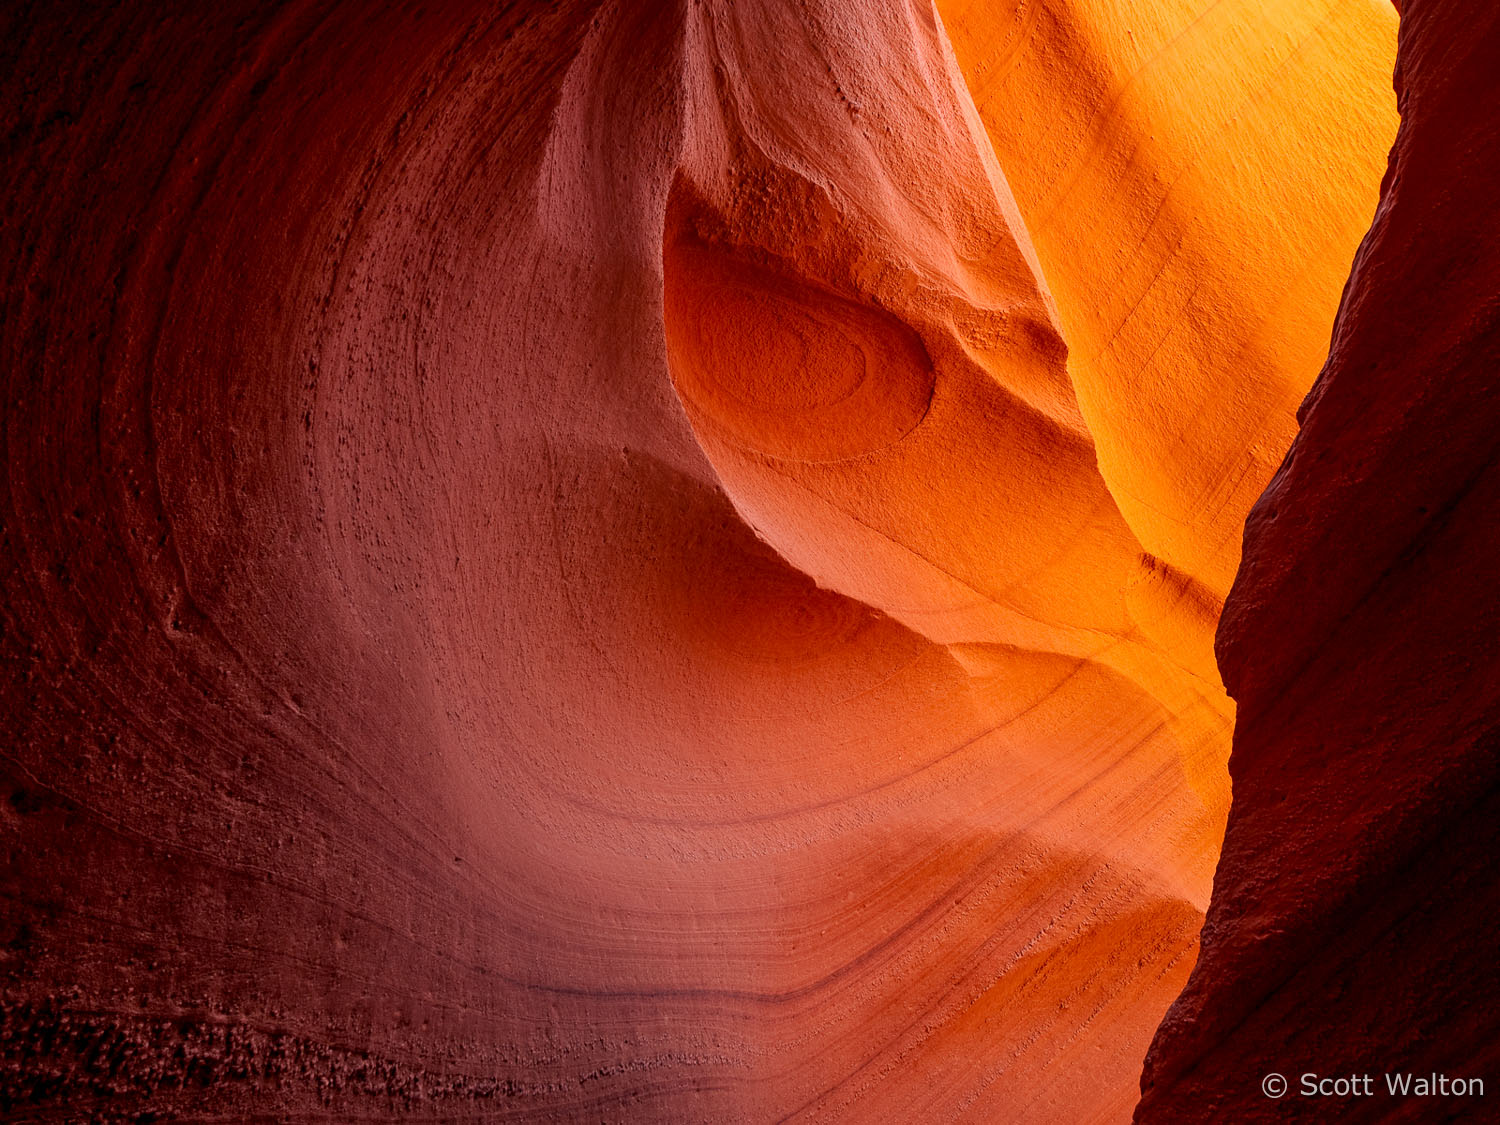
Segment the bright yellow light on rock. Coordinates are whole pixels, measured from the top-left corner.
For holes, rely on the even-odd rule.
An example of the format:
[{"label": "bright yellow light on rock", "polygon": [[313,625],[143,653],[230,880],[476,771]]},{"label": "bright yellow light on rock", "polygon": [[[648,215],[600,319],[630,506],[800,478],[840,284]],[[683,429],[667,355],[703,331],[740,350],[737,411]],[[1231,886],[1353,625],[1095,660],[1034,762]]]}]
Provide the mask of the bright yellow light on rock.
[{"label": "bright yellow light on rock", "polygon": [[[1372,214],[1397,117],[1391,87],[1397,15],[1386,0],[1039,0],[940,0],[937,5],[1036,250],[1070,349],[1068,369],[1107,484],[1145,551],[1222,600],[1237,568],[1242,522],[1296,433],[1295,409],[1322,365],[1342,284]],[[1171,633],[1190,626],[1143,604],[1143,629]]]}]

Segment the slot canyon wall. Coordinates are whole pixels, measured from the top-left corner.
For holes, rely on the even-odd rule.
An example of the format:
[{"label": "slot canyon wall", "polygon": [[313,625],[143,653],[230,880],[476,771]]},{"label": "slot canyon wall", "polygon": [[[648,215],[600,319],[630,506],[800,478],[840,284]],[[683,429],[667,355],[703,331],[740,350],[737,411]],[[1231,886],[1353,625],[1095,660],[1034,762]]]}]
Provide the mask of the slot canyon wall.
[{"label": "slot canyon wall", "polygon": [[[1485,417],[1471,310],[1401,303],[1403,279],[1481,270],[1465,198],[1387,190],[1303,438],[1252,522],[1221,655],[1240,708],[1236,797],[1204,963],[1189,983],[1229,806],[1230,703],[1212,649],[1246,518],[1292,441],[1395,135],[1395,12],[1377,0],[851,4],[848,0],[168,3],[10,4],[0,19],[0,104],[5,105],[3,612],[0,735],[6,867],[0,916],[0,1109],[30,1121],[178,1119],[1120,1121],[1137,1105],[1141,1059],[1174,997],[1148,1066],[1146,1110],[1190,1118],[1201,1088],[1221,1107],[1247,1095],[1231,1053],[1288,1033],[1291,1014],[1240,1025],[1287,964],[1318,965],[1318,944],[1474,790],[1483,669],[1458,675],[1462,585],[1431,609],[1325,596],[1331,550],[1357,585],[1417,540],[1382,519],[1381,488],[1440,513],[1479,469]],[[1356,748],[1366,672],[1331,657],[1295,698],[1340,700],[1318,727],[1277,691],[1340,614],[1431,627],[1420,689],[1461,695],[1447,758],[1414,762],[1421,714],[1391,704],[1379,746],[1337,800],[1406,793],[1387,814],[1280,822],[1278,770]],[[1417,233],[1382,257],[1382,226],[1440,199],[1452,251],[1433,257]],[[1382,413],[1336,404],[1369,355],[1386,366]],[[1442,361],[1458,388],[1414,411],[1409,364]],[[1481,159],[1450,132],[1420,168]],[[1346,455],[1337,491],[1297,476]],[[1401,324],[1431,349],[1403,360]],[[1387,482],[1413,456],[1431,472]],[[1402,62],[1408,104],[1423,66]]]},{"label": "slot canyon wall", "polygon": [[[1484,1079],[1492,1099],[1500,1053],[1500,974],[1495,955],[1500,896],[1494,857],[1500,849],[1500,684],[1493,654],[1500,609],[1495,530],[1500,524],[1496,374],[1500,369],[1500,238],[1494,188],[1500,180],[1500,120],[1491,110],[1500,91],[1500,14],[1490,5],[1408,0],[1402,6],[1397,84],[1402,120],[1376,219],[1360,250],[1341,308],[1328,362],[1304,406],[1301,434],[1247,523],[1244,561],[1218,633],[1220,667],[1240,710],[1230,768],[1235,797],[1195,974],[1155,1038],[1137,1120],[1491,1120],[1495,1112],[1474,1096],[1389,1099],[1381,1075],[1399,1072]],[[1256,1100],[1252,1088],[1270,1074],[1373,1075],[1375,1098]]]}]

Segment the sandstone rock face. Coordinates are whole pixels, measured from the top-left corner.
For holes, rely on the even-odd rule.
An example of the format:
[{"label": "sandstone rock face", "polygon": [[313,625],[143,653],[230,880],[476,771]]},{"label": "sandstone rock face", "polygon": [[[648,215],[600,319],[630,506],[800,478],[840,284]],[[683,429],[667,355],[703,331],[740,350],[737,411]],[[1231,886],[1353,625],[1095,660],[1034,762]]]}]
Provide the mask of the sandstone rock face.
[{"label": "sandstone rock face", "polygon": [[1149,1036],[1190,972],[1223,824],[1231,708],[1212,663],[1211,638],[1244,516],[1291,436],[1394,126],[1386,94],[1395,16],[1381,5],[999,5],[772,0],[533,4],[171,1],[16,8],[0,28],[0,100],[15,123],[4,145],[4,608],[0,691],[5,847],[0,1106],[38,1120],[210,1117],[579,1120],[1087,1121],[1128,1118]]},{"label": "sandstone rock face", "polygon": [[[1500,234],[1493,215],[1500,156],[1493,105],[1500,82],[1500,14],[1490,5],[1409,0],[1403,6],[1396,83],[1403,117],[1376,220],[1359,253],[1341,306],[1329,361],[1304,405],[1302,433],[1247,523],[1244,562],[1219,629],[1218,657],[1239,712],[1232,759],[1234,801],[1197,969],[1157,1035],[1144,1076],[1139,1121],[1491,1119],[1482,1098],[1391,1099],[1381,1077],[1386,1071],[1488,1078],[1492,1099],[1499,1048],[1493,920],[1500,908],[1495,869],[1500,690],[1490,654],[1500,609],[1493,559],[1500,505],[1494,377],[1500,362]],[[1374,1074],[1375,1097],[1297,1097],[1303,1075]],[[1277,1103],[1260,1095],[1262,1074],[1290,1075],[1294,1092]]]},{"label": "sandstone rock face", "polygon": [[1100,471],[1141,546],[1174,576],[1193,581],[1216,610],[1234,577],[1244,519],[1295,434],[1295,407],[1327,353],[1329,331],[1353,247],[1367,229],[1395,122],[1389,89],[1396,20],[1384,0],[1314,0],[1306,3],[1110,0],[947,0],[941,6],[999,159],[1024,215],[1070,347],[1068,371],[1097,449]]}]

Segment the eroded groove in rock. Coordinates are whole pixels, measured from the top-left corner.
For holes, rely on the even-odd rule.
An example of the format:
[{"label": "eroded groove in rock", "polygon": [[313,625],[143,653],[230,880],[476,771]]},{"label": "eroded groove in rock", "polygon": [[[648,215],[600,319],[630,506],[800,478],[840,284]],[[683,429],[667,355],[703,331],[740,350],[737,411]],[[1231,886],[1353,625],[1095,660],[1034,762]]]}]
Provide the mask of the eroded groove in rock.
[{"label": "eroded groove in rock", "polygon": [[[1185,317],[1195,362],[1174,386],[1159,364],[1096,366],[1086,284],[1061,249],[1102,194],[1139,195],[1155,164],[1071,202],[1038,189],[1056,159],[1127,151],[1172,123],[1162,105],[1119,119],[1113,88],[1033,91],[1037,106],[1099,115],[1094,131],[996,150],[1002,117],[930,5],[787,0],[532,3],[168,2],[13,6],[0,29],[0,102],[13,112],[4,150],[4,585],[0,722],[5,848],[0,1104],[36,1120],[265,1116],[283,1119],[1119,1121],[1134,1105],[1139,1058],[1191,967],[1224,813],[1229,709],[1208,649],[1232,548],[1220,529],[1141,522],[1141,499],[1181,517],[1230,466],[1275,459],[1276,427],[1166,442],[1278,312],[1258,304],[1243,332]],[[1359,109],[1347,129],[1323,114],[1330,154],[1368,160],[1377,98],[1357,64],[1322,57],[1276,78],[1277,98]],[[1011,55],[1039,68],[1062,33],[1094,34],[1098,11],[996,12],[1017,29]],[[1296,186],[1340,221],[1307,256],[1318,301],[1359,190],[1316,175]],[[1213,230],[1200,257],[1265,217],[1204,186],[1184,210]],[[1228,162],[1240,141],[1194,120],[1192,138],[1158,142],[1179,164]],[[1286,15],[1248,12],[1228,54],[1286,50]],[[1119,404],[1156,376],[1181,411],[1147,425]],[[1117,242],[1118,270],[1149,274],[1163,246],[1136,236]],[[1258,361],[1278,388],[1306,377],[1274,346]],[[1232,272],[1217,271],[1212,306],[1238,300]],[[1177,305],[1131,323],[1169,329]]]},{"label": "eroded groove in rock", "polygon": [[[1244,561],[1218,633],[1220,663],[1240,709],[1231,767],[1235,797],[1198,968],[1154,1040],[1138,1121],[1489,1119],[1484,1098],[1390,1098],[1384,1073],[1488,1079],[1491,1100],[1497,1056],[1497,975],[1491,922],[1500,904],[1495,874],[1500,693],[1489,656],[1500,608],[1491,566],[1500,484],[1496,471],[1494,375],[1500,356],[1493,184],[1500,175],[1495,102],[1500,15],[1489,5],[1404,2],[1396,80],[1402,120],[1378,211],[1345,292],[1327,365],[1304,405],[1302,433],[1247,524]],[[1372,1097],[1300,1097],[1302,1075],[1372,1075]],[[1263,1098],[1258,1083],[1269,1071],[1291,1075],[1292,1094],[1279,1103]]]}]

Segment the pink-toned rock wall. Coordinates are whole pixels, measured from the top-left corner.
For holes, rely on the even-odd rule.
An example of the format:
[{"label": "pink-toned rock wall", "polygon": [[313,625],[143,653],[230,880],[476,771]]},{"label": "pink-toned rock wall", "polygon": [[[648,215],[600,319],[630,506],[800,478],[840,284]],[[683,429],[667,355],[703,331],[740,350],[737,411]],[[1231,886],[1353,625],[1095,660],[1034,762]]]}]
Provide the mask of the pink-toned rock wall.
[{"label": "pink-toned rock wall", "polygon": [[[1013,398],[953,338],[955,315],[1030,355],[1066,402],[1061,341],[935,20],[794,5],[299,5],[44,7],[12,17],[5,103],[20,107],[8,165],[5,444],[5,1106],[48,1119],[191,1115],[561,1120],[980,1119],[1053,1120],[1076,1107],[1125,1116],[1152,1027],[1187,978],[1220,822],[1184,780],[1183,754],[1228,724],[1179,723],[1172,709],[1202,689],[1142,645],[1118,644],[1131,546],[1080,432]],[[1106,561],[1105,581],[1046,574],[1046,559],[1069,550]],[[794,243],[798,220],[826,233],[827,249]]]}]

